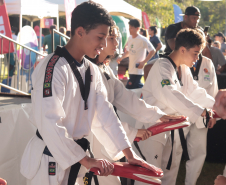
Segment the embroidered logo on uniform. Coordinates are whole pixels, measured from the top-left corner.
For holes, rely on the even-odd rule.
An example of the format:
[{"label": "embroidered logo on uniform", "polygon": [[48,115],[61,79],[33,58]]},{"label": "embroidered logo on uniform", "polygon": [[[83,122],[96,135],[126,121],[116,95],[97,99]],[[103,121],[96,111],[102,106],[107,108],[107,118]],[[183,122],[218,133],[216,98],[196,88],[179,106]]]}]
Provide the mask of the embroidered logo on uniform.
[{"label": "embroidered logo on uniform", "polygon": [[210,81],[210,79],[209,75],[205,75],[204,77],[204,81]]},{"label": "embroidered logo on uniform", "polygon": [[162,80],[161,84],[163,88],[165,85],[171,85],[169,80],[168,79],[164,79],[165,80]]},{"label": "embroidered logo on uniform", "polygon": [[49,175],[55,175],[56,173],[56,163],[54,162],[49,162]]},{"label": "embroidered logo on uniform", "polygon": [[132,48],[135,46],[132,44],[131,47]]},{"label": "embroidered logo on uniform", "polygon": [[49,88],[50,87],[50,83],[44,83],[44,88]]},{"label": "embroidered logo on uniform", "polygon": [[88,177],[83,177],[83,179],[84,185],[88,185]]},{"label": "embroidered logo on uniform", "polygon": [[52,96],[52,92],[51,85],[52,79],[54,68],[55,65],[59,58],[59,56],[57,55],[53,55],[51,59],[49,61],[46,68],[44,80],[43,89],[43,97],[47,97]]},{"label": "embroidered logo on uniform", "polygon": [[208,74],[209,74],[209,72],[207,68],[204,68],[204,72]]}]

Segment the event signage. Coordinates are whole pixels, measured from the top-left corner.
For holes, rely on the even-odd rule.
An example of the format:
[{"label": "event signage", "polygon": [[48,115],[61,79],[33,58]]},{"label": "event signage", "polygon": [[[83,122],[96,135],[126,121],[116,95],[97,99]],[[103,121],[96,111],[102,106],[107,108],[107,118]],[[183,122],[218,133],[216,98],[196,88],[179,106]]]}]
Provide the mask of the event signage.
[{"label": "event signage", "polygon": [[75,0],[64,0],[65,8],[66,22],[66,28],[67,30],[71,30],[71,16],[72,12],[76,6],[76,4]]},{"label": "event signage", "polygon": [[41,28],[50,28],[50,26],[54,24],[54,20],[53,19],[49,19],[43,18],[42,20],[41,18],[41,23],[40,24]]},{"label": "event signage", "polygon": [[[7,11],[6,6],[4,2],[4,0],[0,0],[0,33],[12,39],[12,36],[10,24]],[[1,38],[0,36],[0,54],[2,50],[3,52],[3,54],[8,53],[9,53],[9,41],[6,39]],[[10,46],[10,51],[11,53],[14,52],[14,45],[12,42]],[[1,47],[2,39],[3,39],[3,50]]]},{"label": "event signage", "polygon": [[150,22],[148,16],[146,12],[142,12],[142,16],[144,24],[145,29],[148,29],[150,26]]}]

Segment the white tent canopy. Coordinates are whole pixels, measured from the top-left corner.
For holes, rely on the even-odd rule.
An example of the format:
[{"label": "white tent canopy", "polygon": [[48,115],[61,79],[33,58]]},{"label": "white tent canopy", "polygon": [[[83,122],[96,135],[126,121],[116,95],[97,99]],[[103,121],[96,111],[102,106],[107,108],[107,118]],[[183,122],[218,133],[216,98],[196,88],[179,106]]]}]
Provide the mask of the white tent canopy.
[{"label": "white tent canopy", "polygon": [[20,31],[22,27],[22,17],[32,22],[40,19],[44,17],[56,17],[57,19],[57,25],[59,25],[59,20],[58,5],[50,3],[45,0],[5,0],[6,5],[8,14],[11,15],[15,15],[13,14],[20,15]]},{"label": "white tent canopy", "polygon": [[[11,14],[20,14],[35,17],[41,18],[44,17],[58,17],[58,6],[54,4],[52,4],[44,0],[5,0],[6,5],[9,16]],[[29,21],[33,21],[32,19]]]},{"label": "white tent canopy", "polygon": [[[140,20],[142,20],[142,11],[139,9],[122,0],[113,0],[115,1],[109,0],[92,0],[100,4],[105,8],[106,8],[108,12],[112,15],[123,16],[127,18],[136,18]],[[54,4],[58,4],[59,10],[61,12],[65,12],[64,4],[64,0],[44,0]],[[76,0],[76,5],[77,5],[83,2],[87,1],[89,0]]]}]

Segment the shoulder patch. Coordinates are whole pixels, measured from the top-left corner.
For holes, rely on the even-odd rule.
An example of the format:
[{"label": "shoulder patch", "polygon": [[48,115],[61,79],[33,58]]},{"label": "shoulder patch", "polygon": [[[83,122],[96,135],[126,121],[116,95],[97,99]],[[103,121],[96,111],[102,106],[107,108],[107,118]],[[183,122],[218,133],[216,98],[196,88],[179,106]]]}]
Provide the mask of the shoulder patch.
[{"label": "shoulder patch", "polygon": [[161,84],[163,88],[165,85],[171,85],[170,81],[168,79],[164,79],[165,80],[162,80]]},{"label": "shoulder patch", "polygon": [[47,97],[52,96],[52,79],[54,68],[54,67],[56,63],[60,57],[60,56],[54,54],[49,61],[46,67],[45,75],[44,79],[43,90],[43,97]]}]

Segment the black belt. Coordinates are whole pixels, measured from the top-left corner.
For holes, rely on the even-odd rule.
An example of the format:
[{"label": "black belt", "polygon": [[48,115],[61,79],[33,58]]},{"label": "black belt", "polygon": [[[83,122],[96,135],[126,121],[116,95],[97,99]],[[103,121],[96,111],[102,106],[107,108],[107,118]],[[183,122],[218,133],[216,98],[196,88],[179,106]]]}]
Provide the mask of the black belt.
[{"label": "black belt", "polygon": [[[181,143],[184,154],[186,160],[190,160],[189,157],[188,153],[186,140],[184,134],[183,130],[181,127],[179,130],[178,128]],[[171,134],[172,148],[170,156],[166,169],[170,170],[172,162],[173,149],[174,141],[174,130],[171,130]],[[134,144],[136,148],[140,154],[142,158],[146,161],[146,159],[139,147],[138,143],[135,141],[134,140]]]},{"label": "black belt", "polygon": [[[68,180],[68,185],[74,185],[76,181],[78,173],[80,169],[81,165],[79,162],[78,162],[71,166],[71,167]],[[90,148],[90,144],[88,140],[84,138],[80,139],[75,141],[75,142],[82,147],[85,152],[88,148],[91,153]],[[49,150],[47,146],[46,146],[43,152],[43,154],[53,157]],[[41,139],[42,141],[43,139],[40,134],[38,130],[36,132],[37,137]],[[95,184],[97,179],[98,178],[95,178]],[[94,157],[92,153],[91,157]],[[91,178],[93,175],[94,174],[91,174]]]}]

